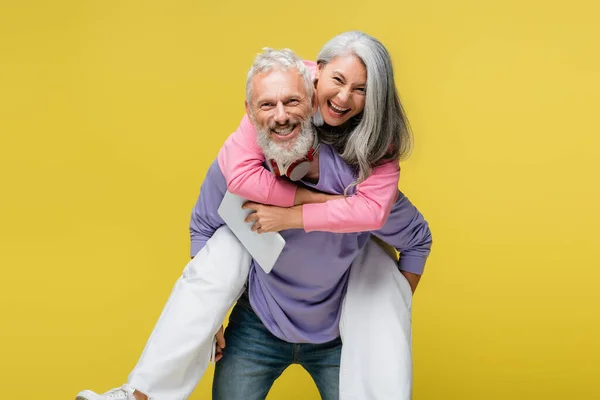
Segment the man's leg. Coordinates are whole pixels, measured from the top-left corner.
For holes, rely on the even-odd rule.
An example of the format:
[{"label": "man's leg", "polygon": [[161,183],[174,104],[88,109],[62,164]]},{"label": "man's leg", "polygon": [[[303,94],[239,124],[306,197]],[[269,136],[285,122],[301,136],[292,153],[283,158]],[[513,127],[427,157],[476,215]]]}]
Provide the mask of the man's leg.
[{"label": "man's leg", "polygon": [[[177,282],[136,366],[129,376],[128,388],[132,388],[149,397],[164,400],[184,400],[190,395],[208,366],[214,336],[221,325],[228,311],[243,291],[252,258],[226,225],[218,229],[206,245],[186,267],[181,277]],[[100,395],[85,390],[78,395],[77,400],[101,400],[109,395]],[[123,389],[123,396],[127,395]]]},{"label": "man's leg", "polygon": [[298,363],[304,367],[314,380],[317,387],[323,400],[339,400],[340,364],[340,358],[342,351],[342,343],[340,337],[330,342],[321,344],[301,344],[297,345]]},{"label": "man's leg", "polygon": [[238,301],[229,318],[229,324],[225,331],[226,346],[223,350],[223,356],[216,366],[213,384],[213,400],[264,400],[275,380],[293,361],[293,344],[283,341],[271,334],[251,308],[246,292]]},{"label": "man's leg", "polygon": [[412,391],[411,322],[411,310],[412,294],[409,283],[399,271],[397,264],[379,245],[370,240],[352,265],[340,323],[340,331],[343,343],[341,359],[340,380],[340,400],[410,400]]}]

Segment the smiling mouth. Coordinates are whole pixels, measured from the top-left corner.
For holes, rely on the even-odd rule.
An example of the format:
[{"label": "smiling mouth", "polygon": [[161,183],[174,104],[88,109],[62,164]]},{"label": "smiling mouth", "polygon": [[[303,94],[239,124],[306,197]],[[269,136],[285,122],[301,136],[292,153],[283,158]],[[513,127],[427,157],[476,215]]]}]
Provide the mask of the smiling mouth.
[{"label": "smiling mouth", "polygon": [[327,100],[327,104],[329,108],[335,115],[342,116],[346,114],[350,111],[350,108],[343,108],[336,105],[329,100]]},{"label": "smiling mouth", "polygon": [[297,125],[298,124],[289,124],[284,126],[272,128],[271,131],[272,132],[281,137],[284,137],[289,135],[293,132]]}]

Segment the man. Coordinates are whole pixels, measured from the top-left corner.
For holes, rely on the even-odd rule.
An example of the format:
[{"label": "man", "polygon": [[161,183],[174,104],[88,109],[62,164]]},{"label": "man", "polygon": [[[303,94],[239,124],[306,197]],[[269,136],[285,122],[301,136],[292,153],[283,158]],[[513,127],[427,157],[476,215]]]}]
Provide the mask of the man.
[{"label": "man", "polygon": [[[213,399],[239,400],[263,399],[277,377],[292,363],[300,363],[314,379],[322,397],[327,400],[342,398],[367,398],[351,382],[353,364],[372,353],[366,332],[362,330],[378,312],[375,308],[398,307],[401,302],[403,315],[391,313],[400,320],[402,336],[383,343],[402,342],[410,357],[410,287],[395,266],[387,270],[375,267],[385,264],[367,232],[343,234],[290,230],[280,232],[286,240],[286,246],[271,273],[267,274],[253,261],[249,268],[248,287],[235,306],[225,336],[226,343],[222,358],[217,364],[213,389]],[[163,312],[138,364],[132,373],[127,386],[101,396],[88,391],[80,393],[77,399],[145,399],[147,394],[159,400],[187,398],[205,369],[207,343],[198,344],[197,337],[212,336],[222,321],[197,319],[198,310],[190,307],[219,308],[212,315],[223,315],[239,295],[247,276],[249,258],[223,224],[217,210],[226,192],[226,182],[216,160],[209,169],[192,216],[192,253],[200,251],[184,272]],[[284,163],[309,152],[314,142],[314,131],[310,122],[312,111],[310,91],[298,67],[279,62],[277,58],[296,58],[287,52],[271,52],[257,58],[256,63],[264,66],[251,80],[252,90],[248,108],[261,137],[259,141],[268,158]],[[431,241],[428,225],[404,195],[400,194],[387,222],[380,230],[372,233],[424,266]],[[308,187],[329,193],[341,194],[356,178],[354,169],[347,165],[331,147],[322,145],[319,149],[302,184]],[[348,346],[350,353],[343,353],[339,325],[345,326],[344,338],[358,335],[367,351]],[[400,293],[398,301],[386,303],[375,296],[379,288]],[[300,134],[273,137],[270,128],[274,122],[282,132],[301,124]],[[348,359],[341,373],[348,383],[347,393],[339,393],[340,357]],[[370,359],[366,363],[376,366],[381,363]],[[349,269],[358,256],[360,264]],[[348,305],[342,306],[346,289]],[[366,278],[374,278],[377,274],[376,286]],[[390,398],[406,398],[396,392]],[[373,268],[361,268],[372,262]]]}]

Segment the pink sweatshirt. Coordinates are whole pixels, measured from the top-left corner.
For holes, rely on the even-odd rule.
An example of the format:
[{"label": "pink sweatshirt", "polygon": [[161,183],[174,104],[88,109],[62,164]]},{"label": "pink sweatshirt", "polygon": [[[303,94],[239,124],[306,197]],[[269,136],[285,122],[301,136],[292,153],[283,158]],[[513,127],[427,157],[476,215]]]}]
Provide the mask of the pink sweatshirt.
[{"label": "pink sweatshirt", "polygon": [[[340,233],[369,231],[380,229],[387,219],[398,194],[399,165],[395,160],[374,167],[370,176],[357,186],[355,194],[344,199],[331,200],[323,203],[304,204],[302,207],[304,231],[326,231]],[[228,191],[252,201],[284,207],[293,206],[297,186],[289,181],[275,177],[272,173],[263,167],[265,157],[257,143],[257,133],[248,116],[245,115],[236,131],[229,136],[218,155],[218,163],[227,183]],[[314,75],[316,62],[304,61]]]}]

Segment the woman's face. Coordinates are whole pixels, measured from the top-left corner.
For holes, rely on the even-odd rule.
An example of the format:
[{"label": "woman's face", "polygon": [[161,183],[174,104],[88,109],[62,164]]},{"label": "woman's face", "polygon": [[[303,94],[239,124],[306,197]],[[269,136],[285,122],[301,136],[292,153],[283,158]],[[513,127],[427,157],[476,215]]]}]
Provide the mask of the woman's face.
[{"label": "woman's face", "polygon": [[363,111],[365,104],[367,73],[365,66],[357,56],[351,54],[337,57],[325,65],[319,64],[316,76],[318,80],[316,88],[317,98],[317,104],[320,110],[325,123],[331,126],[340,126],[356,115]]}]

